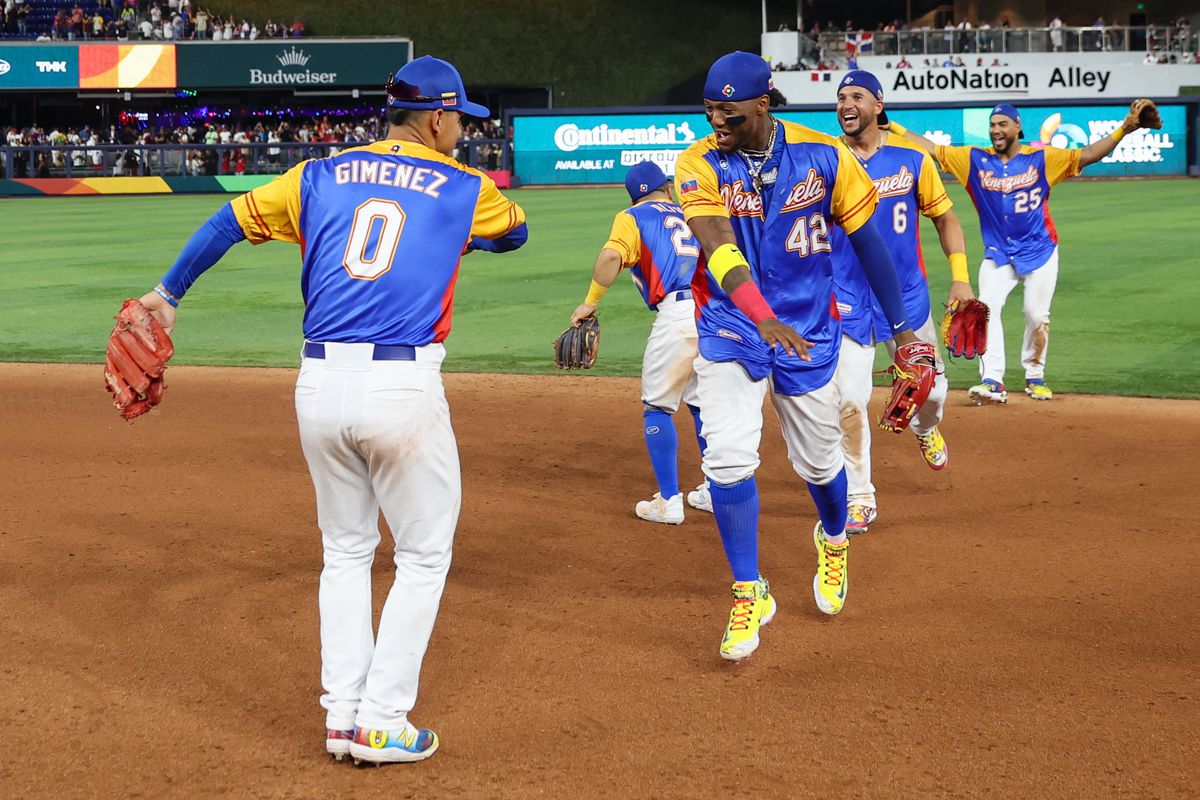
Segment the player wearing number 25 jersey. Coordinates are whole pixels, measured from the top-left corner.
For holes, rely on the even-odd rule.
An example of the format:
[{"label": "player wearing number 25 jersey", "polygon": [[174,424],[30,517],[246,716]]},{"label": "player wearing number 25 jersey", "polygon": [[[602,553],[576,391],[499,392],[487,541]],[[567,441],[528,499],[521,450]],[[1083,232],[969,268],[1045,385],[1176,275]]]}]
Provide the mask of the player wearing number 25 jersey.
[{"label": "player wearing number 25 jersey", "polygon": [[[294,396],[300,439],[315,490],[324,554],[319,594],[323,705],[326,710],[327,752],[373,762],[421,760],[438,750],[438,735],[413,726],[408,717],[416,699],[420,669],[444,588],[461,501],[461,482],[456,443],[440,375],[461,257],[472,249],[502,251],[517,248],[527,239],[523,211],[500,194],[491,178],[448,157],[462,135],[461,115],[487,116],[487,108],[467,101],[460,76],[450,63],[426,56],[404,65],[388,82],[387,140],[307,162],[224,206],[192,239],[151,298],[176,305],[195,279],[238,241],[299,243],[305,344]],[[381,509],[395,541],[395,577],[374,636],[372,629],[371,566],[380,537],[378,519]]]},{"label": "player wearing number 25 jersey", "polygon": [[[658,165],[648,161],[631,166],[624,182],[633,205],[616,214],[608,240],[604,244],[594,266],[591,285],[585,300],[572,315],[573,325],[594,313],[600,300],[624,267],[628,268],[634,284],[655,318],[645,349],[642,368],[643,433],[658,489],[650,500],[636,502],[635,515],[647,521],[677,525],[684,521],[684,497],[679,487],[676,427],[672,417],[683,401],[695,420],[699,449],[703,453],[694,363],[698,351],[694,304],[690,286],[700,249],[671,193],[671,184]],[[688,493],[688,503],[702,510],[711,510],[705,483]]]}]

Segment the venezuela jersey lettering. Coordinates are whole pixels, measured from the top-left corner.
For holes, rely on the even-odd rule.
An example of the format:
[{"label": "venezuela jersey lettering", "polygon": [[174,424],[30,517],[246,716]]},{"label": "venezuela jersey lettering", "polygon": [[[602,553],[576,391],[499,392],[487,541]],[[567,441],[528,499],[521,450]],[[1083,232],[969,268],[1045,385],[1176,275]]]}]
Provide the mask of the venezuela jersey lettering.
[{"label": "venezuela jersey lettering", "polygon": [[664,297],[671,293],[690,288],[700,248],[684,218],[684,212],[678,205],[669,202],[644,200],[616,215],[609,239],[603,246],[620,254],[622,266],[629,267],[634,283],[649,308],[655,310]]},{"label": "venezuela jersey lettering", "polygon": [[[895,134],[889,134],[882,148],[864,162],[850,151],[863,166],[874,184],[879,198],[876,219],[894,262],[908,318],[914,327],[920,327],[930,315],[929,293],[920,241],[920,215],[932,218],[945,214],[952,206],[933,159],[920,147]],[[844,233],[835,230],[833,253],[835,293],[844,333],[861,344],[867,345],[892,338],[890,325],[871,289],[859,260]]]},{"label": "venezuela jersey lettering", "polygon": [[503,196],[489,177],[419,143],[389,140],[346,150],[331,157],[303,162],[273,181],[236,199],[230,203],[247,239],[256,245],[272,239],[300,244],[302,256],[303,331],[306,340],[420,346],[444,340],[450,331],[454,287],[464,246],[474,236],[497,240],[524,222],[523,210]]},{"label": "venezuela jersey lettering", "polygon": [[741,153],[721,154],[713,134],[693,144],[680,155],[676,168],[676,187],[686,219],[717,215],[730,218],[739,248],[749,261],[753,279],[779,318],[811,342],[810,363],[764,344],[754,324],[740,312],[709,273],[701,254],[692,284],[696,304],[700,352],[709,361],[738,361],[755,381],[773,373],[777,393],[797,396],[819,388],[832,379],[840,344],[840,323],[833,305],[832,224],[851,234],[867,222],[877,206],[876,188],[861,166],[835,138],[789,122],[781,122],[774,151],[763,167],[762,176],[775,179],[761,196],[755,191],[747,160]]},{"label": "venezuela jersey lettering", "polygon": [[999,265],[1012,264],[1018,275],[1028,274],[1046,263],[1057,245],[1057,234],[1048,205],[1051,187],[1080,172],[1080,151],[1022,146],[1014,157],[1006,162],[997,157],[993,148],[937,146],[935,156],[944,170],[954,175],[966,188],[978,211],[986,257]]}]

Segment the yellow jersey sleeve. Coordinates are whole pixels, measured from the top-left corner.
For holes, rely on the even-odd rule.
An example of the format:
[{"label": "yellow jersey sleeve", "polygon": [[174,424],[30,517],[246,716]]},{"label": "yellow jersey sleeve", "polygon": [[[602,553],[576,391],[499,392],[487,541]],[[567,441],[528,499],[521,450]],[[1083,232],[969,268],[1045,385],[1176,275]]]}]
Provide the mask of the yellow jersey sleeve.
[{"label": "yellow jersey sleeve", "polygon": [[640,252],[641,246],[640,233],[633,216],[623,211],[616,215],[609,237],[601,249],[612,249],[620,255],[622,267],[628,267],[634,265],[640,260]]},{"label": "yellow jersey sleeve", "polygon": [[831,202],[831,211],[835,222],[848,234],[852,233],[862,227],[873,214],[878,204],[878,196],[874,184],[861,165],[844,146],[839,144],[835,146],[838,154],[838,166],[833,188]]},{"label": "yellow jersey sleeve", "polygon": [[300,241],[298,222],[300,211],[300,189],[302,173],[308,161],[304,161],[270,182],[236,198],[231,202],[231,206],[247,240],[256,245],[271,240],[275,240],[296,243]]},{"label": "yellow jersey sleeve", "polygon": [[952,147],[939,145],[935,147],[934,155],[941,169],[953,175],[961,184],[966,185],[970,168],[970,153],[971,147],[967,146]]},{"label": "yellow jersey sleeve", "polygon": [[1051,187],[1066,179],[1080,174],[1082,168],[1080,161],[1081,150],[1075,149],[1069,150],[1051,147],[1044,148],[1046,178]]},{"label": "yellow jersey sleeve", "polygon": [[929,218],[935,218],[943,215],[952,208],[953,204],[947,194],[944,184],[932,158],[927,153],[923,153],[917,187],[917,196],[921,214]]},{"label": "yellow jersey sleeve", "polygon": [[481,184],[471,229],[471,238],[478,236],[485,239],[494,240],[504,236],[526,221],[525,213],[521,207],[504,196],[497,187],[493,179],[480,172]]},{"label": "yellow jersey sleeve", "polygon": [[702,140],[686,149],[679,157],[676,164],[675,183],[676,192],[686,220],[702,216],[714,216],[729,217],[728,211],[721,195],[716,173],[712,166],[703,158],[703,154],[712,148],[706,148],[706,142]]}]

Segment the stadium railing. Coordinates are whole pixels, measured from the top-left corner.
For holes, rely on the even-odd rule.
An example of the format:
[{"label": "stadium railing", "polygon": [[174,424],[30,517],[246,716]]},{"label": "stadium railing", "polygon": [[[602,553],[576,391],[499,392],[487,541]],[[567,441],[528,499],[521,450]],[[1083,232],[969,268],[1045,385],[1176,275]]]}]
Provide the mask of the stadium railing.
[{"label": "stadium railing", "polygon": [[819,46],[826,55],[850,54],[877,55],[981,54],[1031,52],[1095,52],[1106,51],[1196,53],[1200,48],[1200,35],[1187,27],[1159,26],[1136,27],[1108,26],[1094,27],[973,28],[968,30],[926,29],[888,32],[863,30],[818,33],[816,37]]},{"label": "stadium railing", "polygon": [[[152,176],[167,177],[281,174],[304,159],[325,157],[361,144],[357,143],[281,143],[268,143],[215,145],[191,144],[65,145],[0,146],[0,178],[20,179],[33,178],[77,178],[123,176],[147,177]],[[486,170],[508,170],[511,162],[509,145],[502,139],[466,139],[460,142],[457,157],[466,165]]]}]

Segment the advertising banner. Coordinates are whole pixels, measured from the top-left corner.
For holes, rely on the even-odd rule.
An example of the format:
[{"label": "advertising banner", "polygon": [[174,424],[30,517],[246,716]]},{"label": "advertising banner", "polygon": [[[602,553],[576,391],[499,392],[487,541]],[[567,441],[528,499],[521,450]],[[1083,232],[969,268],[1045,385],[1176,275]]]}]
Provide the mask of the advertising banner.
[{"label": "advertising banner", "polygon": [[[521,185],[621,183],[629,167],[645,159],[656,162],[672,177],[679,153],[690,144],[712,132],[703,113],[653,113],[527,116],[513,115],[514,177]],[[1088,169],[1087,175],[1157,175],[1186,173],[1187,107],[1181,104],[1160,106],[1164,122],[1163,131],[1137,133],[1126,137],[1110,157]],[[1112,132],[1128,110],[1124,105],[1029,107],[1022,111],[1027,144],[1078,149]],[[895,110],[894,116],[938,143],[989,146],[988,125],[990,106]],[[841,133],[831,102],[829,111],[784,111],[777,116],[835,136]]]},{"label": "advertising banner", "polygon": [[79,89],[119,89],[176,88],[176,58],[174,45],[135,44],[131,45],[94,44],[81,47],[79,53]]},{"label": "advertising banner", "polygon": [[183,88],[274,88],[317,89],[339,86],[352,87],[383,87],[388,74],[411,60],[411,41],[404,39],[379,39],[352,41],[323,41],[294,40],[217,43],[182,43],[177,45],[178,85]]},{"label": "advertising banner", "polygon": [[[1023,99],[1094,100],[1102,101],[1107,98],[1160,97],[1177,97],[1182,87],[1200,85],[1200,65],[1149,65],[1075,64],[1047,62],[1022,66],[973,66],[872,70],[882,84],[885,100],[891,102],[958,102],[987,104],[1002,100],[1018,103]],[[784,72],[774,73],[775,84],[790,103],[801,105],[831,101],[845,71]],[[986,54],[993,61],[1000,60],[993,54]]]},{"label": "advertising banner", "polygon": [[0,92],[10,90],[76,88],[78,83],[78,51],[74,46],[34,45],[0,45]]}]

